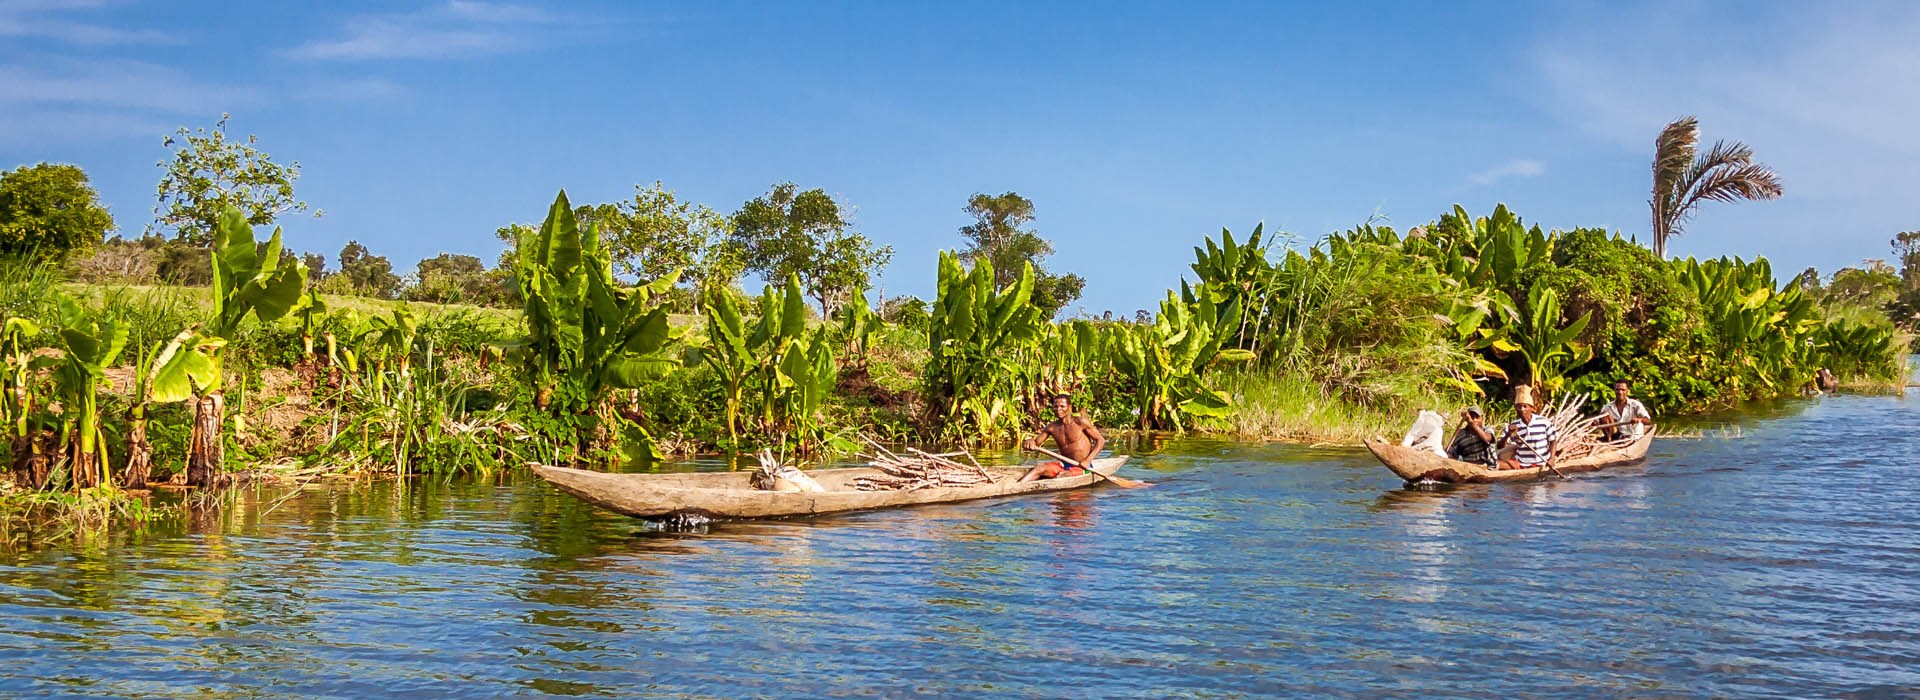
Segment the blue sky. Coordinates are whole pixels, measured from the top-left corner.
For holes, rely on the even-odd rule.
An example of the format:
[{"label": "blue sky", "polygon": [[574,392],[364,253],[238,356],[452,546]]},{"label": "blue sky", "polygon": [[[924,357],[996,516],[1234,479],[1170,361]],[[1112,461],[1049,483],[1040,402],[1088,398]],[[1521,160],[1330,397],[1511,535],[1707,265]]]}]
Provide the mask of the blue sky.
[{"label": "blue sky", "polygon": [[1203,235],[1265,223],[1309,242],[1377,216],[1403,228],[1433,219],[1457,202],[1479,215],[1504,201],[1532,223],[1646,231],[1650,143],[1668,119],[1697,113],[1706,139],[1742,139],[1785,177],[1787,197],[1773,202],[1707,206],[1671,246],[1677,255],[1766,254],[1784,274],[1884,257],[1893,233],[1920,227],[1920,128],[1920,5],[1852,3],[1336,3],[566,3],[448,2],[212,3],[0,0],[0,169],[46,160],[84,166],[128,236],[151,221],[162,138],[178,126],[210,126],[223,112],[278,160],[302,163],[298,193],[327,215],[283,221],[290,247],[332,253],[356,238],[410,272],[413,261],[448,250],[493,259],[497,226],[536,219],[562,186],[576,202],[613,201],[654,180],[725,213],[781,180],[825,189],[853,207],[855,228],[898,251],[880,282],[887,294],[930,294],[937,249],[957,247],[968,195],[1014,190],[1036,201],[1038,230],[1057,245],[1052,267],[1088,278],[1083,311],[1148,309],[1179,279]]}]

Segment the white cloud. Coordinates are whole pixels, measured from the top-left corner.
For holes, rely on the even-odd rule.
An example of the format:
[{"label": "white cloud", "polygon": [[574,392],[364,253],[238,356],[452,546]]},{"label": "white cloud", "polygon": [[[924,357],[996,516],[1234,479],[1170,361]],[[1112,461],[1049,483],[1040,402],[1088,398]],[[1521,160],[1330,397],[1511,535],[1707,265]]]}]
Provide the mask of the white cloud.
[{"label": "white cloud", "polygon": [[76,45],[99,46],[142,44],[179,44],[182,39],[169,33],[150,29],[128,29],[68,18],[71,13],[100,9],[106,6],[105,2],[15,2],[0,2],[0,38],[44,38]]},{"label": "white cloud", "polygon": [[1535,50],[1545,105],[1571,123],[1629,149],[1651,152],[1654,137],[1668,121],[1688,113],[1700,117],[1703,140],[1736,139],[1753,147],[1759,160],[1775,167],[1786,180],[1788,195],[1873,199],[1912,192],[1920,183],[1920,172],[1910,165],[1920,154],[1920,131],[1910,127],[1920,110],[1920,46],[1910,39],[1920,32],[1920,5],[1823,4],[1777,6],[1789,16],[1751,18],[1728,30],[1716,15],[1725,8],[1684,6],[1612,19],[1582,18],[1579,29],[1544,38]]},{"label": "white cloud", "polygon": [[402,96],[408,92],[404,86],[383,78],[362,78],[321,82],[298,91],[296,97],[303,100],[333,102],[376,100],[387,99]]},{"label": "white cloud", "polygon": [[359,16],[346,21],[345,37],[310,41],[282,53],[287,57],[303,60],[446,59],[480,56],[525,49],[535,44],[528,26],[552,23],[554,18],[537,8],[462,0],[453,1],[418,12]]},{"label": "white cloud", "polygon": [[158,138],[183,121],[210,121],[221,112],[260,104],[261,96],[254,90],[201,82],[174,68],[136,61],[111,60],[87,62],[55,62],[52,68],[30,68],[17,65],[0,65],[0,137],[10,143],[30,143],[40,139],[68,142],[141,135]]},{"label": "white cloud", "polygon": [[1526,178],[1537,177],[1545,172],[1544,165],[1538,161],[1529,159],[1515,159],[1478,173],[1472,175],[1467,178],[1469,183],[1475,186],[1486,186],[1512,178]]}]

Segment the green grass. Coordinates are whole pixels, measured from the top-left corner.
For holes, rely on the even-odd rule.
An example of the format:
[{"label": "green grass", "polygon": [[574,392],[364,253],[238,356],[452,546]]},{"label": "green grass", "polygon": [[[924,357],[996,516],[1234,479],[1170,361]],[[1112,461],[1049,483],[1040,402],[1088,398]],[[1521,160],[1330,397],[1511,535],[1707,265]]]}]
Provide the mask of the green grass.
[{"label": "green grass", "polygon": [[1398,438],[1422,408],[1448,414],[1459,408],[1462,400],[1426,391],[1368,402],[1355,401],[1334,393],[1318,380],[1290,373],[1255,371],[1222,373],[1217,380],[1218,387],[1234,396],[1237,411],[1226,420],[1228,432],[1242,438],[1299,442],[1357,444],[1369,437]]}]

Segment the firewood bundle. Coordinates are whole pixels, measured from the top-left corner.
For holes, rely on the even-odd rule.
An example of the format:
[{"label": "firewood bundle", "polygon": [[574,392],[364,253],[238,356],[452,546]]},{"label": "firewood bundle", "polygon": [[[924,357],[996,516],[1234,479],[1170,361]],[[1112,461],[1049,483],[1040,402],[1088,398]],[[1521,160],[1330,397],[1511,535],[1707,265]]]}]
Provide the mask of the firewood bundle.
[{"label": "firewood bundle", "polygon": [[1577,459],[1588,456],[1599,450],[1611,448],[1610,444],[1599,438],[1597,427],[1605,422],[1604,415],[1582,416],[1580,410],[1589,398],[1587,393],[1565,396],[1558,405],[1541,412],[1552,422],[1560,437],[1556,447],[1556,456],[1562,461]]},{"label": "firewood bundle", "polygon": [[932,454],[916,449],[908,449],[909,455],[898,455],[870,441],[877,454],[865,456],[871,466],[882,471],[881,475],[856,477],[850,482],[856,490],[871,491],[917,490],[927,488],[978,486],[993,483],[995,479],[991,473],[976,463],[969,464],[956,461],[950,457],[966,456],[971,463],[971,456],[966,453]]}]

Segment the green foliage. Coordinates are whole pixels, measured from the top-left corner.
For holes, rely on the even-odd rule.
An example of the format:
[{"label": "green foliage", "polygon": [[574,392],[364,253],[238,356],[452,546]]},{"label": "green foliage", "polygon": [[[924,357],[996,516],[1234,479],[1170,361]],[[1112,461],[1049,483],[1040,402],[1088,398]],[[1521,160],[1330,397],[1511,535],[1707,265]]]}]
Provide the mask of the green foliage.
[{"label": "green foliage", "polygon": [[512,299],[510,280],[505,271],[489,271],[478,257],[468,255],[443,254],[422,260],[418,263],[414,284],[406,287],[399,296],[405,300],[445,304],[464,304],[484,306],[506,306]]},{"label": "green foliage", "polygon": [[113,366],[127,343],[129,331],[110,314],[101,315],[70,301],[62,301],[60,329],[56,336],[56,346],[63,354],[53,366],[57,399],[61,405],[61,432],[69,446],[69,477],[75,488],[99,485],[109,481],[105,461],[100,455],[104,445],[99,400],[107,368]]},{"label": "green foliage", "polygon": [[847,231],[849,224],[842,216],[839,204],[821,189],[801,191],[791,182],[775,185],[769,193],[745,203],[731,218],[733,229],[731,243],[738,248],[744,270],[758,273],[770,281],[797,275],[808,295],[817,301],[824,314],[843,300],[847,290],[868,288],[872,274],[892,259],[891,246],[875,246],[865,235]]},{"label": "green foliage", "polygon": [[372,254],[367,248],[356,241],[349,241],[339,254],[340,271],[327,277],[322,290],[335,294],[366,296],[381,299],[396,299],[402,287],[402,278],[393,272],[392,264],[386,257]]},{"label": "green foliage", "polygon": [[0,255],[23,256],[60,260],[98,246],[114,226],[112,216],[101,204],[84,171],[73,165],[42,163],[0,172]]},{"label": "green foliage", "polygon": [[1232,327],[1234,318],[1221,319],[1215,306],[1205,298],[1190,306],[1169,290],[1152,325],[1125,325],[1117,327],[1112,342],[1113,364],[1131,388],[1140,429],[1185,430],[1196,418],[1220,418],[1232,414],[1232,397],[1205,384],[1206,375],[1221,361],[1252,361],[1256,356],[1251,350],[1222,348],[1222,326]]},{"label": "green foliage", "polygon": [[988,262],[997,273],[994,283],[997,288],[1013,284],[1018,270],[1024,265],[1032,264],[1035,280],[1031,301],[1040,310],[1043,318],[1051,318],[1062,308],[1080,298],[1085,281],[1076,274],[1054,275],[1045,268],[1043,260],[1054,252],[1052,245],[1032,230],[1023,228],[1035,219],[1033,202],[1012,191],[996,196],[976,193],[971,197],[965,210],[975,221],[959,230],[969,245],[959,256],[967,263]]},{"label": "green foliage", "polygon": [[957,256],[943,251],[940,258],[937,293],[928,326],[929,358],[923,377],[927,399],[947,432],[958,437],[975,438],[1011,437],[1025,426],[1016,405],[1019,349],[1036,340],[1043,324],[1038,308],[1030,304],[1034,278],[1031,266],[1026,264],[1014,282],[996,291],[992,264],[983,260],[968,271]]},{"label": "green foliage", "polygon": [[680,271],[680,280],[696,292],[709,285],[730,286],[740,275],[739,258],[725,247],[732,230],[731,219],[701,204],[678,200],[674,192],[657,181],[649,186],[636,185],[633,199],[624,202],[577,207],[575,213],[582,226],[598,226],[617,274],[644,280],[660,279]]},{"label": "green foliage", "polygon": [[870,308],[863,290],[854,290],[849,296],[849,300],[839,312],[837,332],[844,348],[845,363],[850,367],[863,368],[867,365],[873,335],[882,326],[880,321]]},{"label": "green foliage", "polygon": [[1836,319],[1821,325],[1813,335],[1816,362],[1839,376],[1865,377],[1881,381],[1904,382],[1900,350],[1895,343],[1894,329],[1890,326],[1860,323],[1842,319]]},{"label": "green foliage", "polygon": [[175,230],[175,238],[202,247],[213,241],[222,216],[230,208],[238,208],[245,223],[258,226],[271,223],[282,213],[308,211],[308,204],[294,197],[294,185],[301,173],[298,161],[286,166],[275,162],[256,146],[256,138],[250,134],[244,141],[229,138],[225,130],[229,115],[223,114],[212,130],[181,128],[163,143],[173,153],[169,161],[159,164],[165,172],[157,188],[156,220],[148,232],[164,228]]},{"label": "green foliage", "polygon": [[559,416],[573,416],[583,444],[612,416],[607,402],[613,389],[634,389],[678,364],[660,352],[672,339],[665,309],[654,307],[648,301],[672,287],[677,280],[672,275],[632,289],[617,286],[607,252],[601,247],[597,230],[580,230],[564,191],[558,195],[538,233],[521,237],[516,248],[515,277],[522,297],[526,339],[517,352],[535,390],[535,406]]}]

